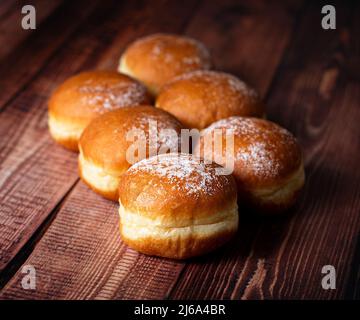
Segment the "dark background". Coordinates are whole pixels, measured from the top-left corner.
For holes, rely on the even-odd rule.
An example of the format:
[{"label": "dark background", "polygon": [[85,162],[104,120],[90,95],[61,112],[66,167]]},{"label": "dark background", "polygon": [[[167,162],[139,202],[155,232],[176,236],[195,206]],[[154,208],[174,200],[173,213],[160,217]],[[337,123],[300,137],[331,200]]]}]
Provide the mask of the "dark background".
[{"label": "dark background", "polygon": [[[329,1],[337,10],[337,30],[322,30],[321,25],[323,3],[303,0],[271,1],[200,0],[196,1],[22,1],[0,0],[0,289],[0,298],[7,299],[308,299],[359,299],[360,221],[360,2]],[[52,141],[47,131],[47,99],[54,88],[71,75],[86,69],[116,69],[121,52],[133,39],[155,32],[167,32],[190,35],[204,42],[212,53],[216,69],[233,73],[248,82],[260,91],[266,102],[268,118],[287,128],[299,139],[304,151],[307,180],[303,194],[297,205],[285,217],[269,218],[254,217],[244,211],[240,213],[240,229],[236,238],[225,247],[206,256],[183,262],[145,256],[126,247],[119,238],[117,205],[98,196],[80,182],[77,173],[77,155],[61,148]],[[21,30],[21,6],[32,3],[37,9],[37,30]],[[37,290],[25,290],[21,288],[22,265],[33,265],[37,272]],[[336,290],[324,290],[321,286],[323,265],[333,265],[337,271]]]}]

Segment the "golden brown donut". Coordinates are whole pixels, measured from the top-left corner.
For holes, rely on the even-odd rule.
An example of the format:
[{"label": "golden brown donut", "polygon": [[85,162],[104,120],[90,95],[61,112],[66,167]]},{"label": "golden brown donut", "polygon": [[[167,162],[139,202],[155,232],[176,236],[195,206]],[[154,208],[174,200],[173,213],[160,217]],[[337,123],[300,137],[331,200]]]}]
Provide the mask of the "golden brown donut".
[{"label": "golden brown donut", "polygon": [[174,77],[190,71],[202,69],[209,69],[211,65],[209,53],[203,44],[194,39],[183,36],[167,34],[155,34],[139,39],[128,46],[121,58],[118,71],[127,74],[144,83],[152,94],[156,96],[161,86]]},{"label": "golden brown donut", "polygon": [[[193,152],[209,160],[213,159],[219,163],[225,165],[225,156],[234,161],[234,169],[233,174],[236,180],[238,188],[238,197],[241,202],[254,209],[263,213],[279,213],[289,208],[295,201],[304,184],[305,177],[301,150],[294,136],[285,129],[272,122],[263,119],[239,117],[232,117],[216,122],[202,131],[200,139]],[[226,149],[226,138],[230,139],[232,131],[234,135],[234,150]],[[219,138],[221,142],[220,150],[214,151],[214,141]],[[220,155],[220,158],[214,158],[215,154]],[[231,164],[230,160],[227,165]]]},{"label": "golden brown donut", "polygon": [[226,73],[206,70],[204,71],[195,71],[177,77],[162,88],[156,101],[156,107],[160,108],[169,112],[179,119],[183,124],[189,128],[203,129],[215,121],[232,116],[264,117],[265,113],[265,108],[256,91],[234,76]]},{"label": "golden brown donut", "polygon": [[[79,173],[83,181],[89,185],[93,190],[109,199],[118,200],[118,187],[121,175],[135,162],[147,157],[152,154],[157,154],[163,152],[170,152],[179,147],[180,138],[179,138],[182,125],[179,121],[165,111],[159,110],[151,106],[139,106],[135,108],[128,107],[115,110],[104,114],[94,119],[84,131],[80,138],[79,145],[80,152],[79,157]],[[161,129],[170,129],[175,130],[176,134],[174,139],[169,139],[161,134]],[[137,151],[137,142],[142,141],[146,148],[144,154]],[[144,138],[138,137],[137,134],[143,134]],[[155,136],[157,140],[152,140],[151,136]],[[136,134],[133,136],[129,135],[132,133]],[[150,147],[153,148],[151,152]]]},{"label": "golden brown donut", "polygon": [[83,72],[68,79],[55,90],[49,101],[49,127],[52,137],[59,143],[69,149],[76,151],[78,150],[78,141],[82,132],[92,119],[106,112],[120,108],[145,104],[150,102],[150,97],[143,85],[127,76],[116,72],[100,71],[90,71],[88,72]]},{"label": "golden brown donut", "polygon": [[177,259],[183,259],[203,254],[215,249],[227,242],[236,232],[238,225],[238,217],[236,187],[235,181],[231,175],[218,175],[217,170],[220,166],[214,163],[206,164],[201,159],[189,154],[164,154],[143,160],[133,165],[122,177],[119,188],[120,216],[120,230],[123,241],[136,250],[146,254]]}]

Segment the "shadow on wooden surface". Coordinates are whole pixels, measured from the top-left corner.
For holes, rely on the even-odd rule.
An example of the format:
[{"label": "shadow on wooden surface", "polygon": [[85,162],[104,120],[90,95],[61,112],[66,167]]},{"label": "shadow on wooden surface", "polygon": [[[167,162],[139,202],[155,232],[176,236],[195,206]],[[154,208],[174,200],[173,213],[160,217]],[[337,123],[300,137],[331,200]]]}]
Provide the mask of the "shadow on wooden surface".
[{"label": "shadow on wooden surface", "polygon": [[[0,196],[0,275],[5,285],[0,294],[3,299],[285,299],[293,298],[330,299],[358,296],[359,271],[358,238],[360,226],[360,174],[358,170],[360,143],[359,127],[360,119],[360,94],[359,73],[360,9],[357,3],[336,2],[339,29],[326,32],[320,28],[321,5],[308,1],[290,1],[282,2],[225,0],[192,2],[156,1],[150,7],[146,1],[117,2],[95,5],[77,21],[72,21],[49,47],[46,42],[56,21],[64,23],[59,12],[67,12],[74,4],[61,5],[44,24],[50,29],[40,31],[41,50],[27,61],[26,56],[31,48],[32,34],[14,50],[19,64],[13,69],[23,71],[32,64],[28,72],[16,74],[7,66],[0,66],[10,77],[3,83],[11,89],[6,93],[0,93]],[[60,148],[51,141],[47,131],[46,101],[51,91],[68,76],[88,68],[115,69],[120,54],[127,44],[140,36],[158,31],[188,34],[204,42],[211,49],[216,67],[244,78],[262,93],[268,103],[268,118],[280,123],[294,133],[304,147],[307,181],[301,199],[288,215],[276,218],[250,217],[248,212],[241,213],[240,228],[237,236],[228,245],[208,255],[184,262],[145,256],[130,249],[122,243],[118,230],[117,205],[99,197],[78,181],[75,155]],[[31,263],[37,269],[37,291],[24,291],[21,286],[22,275],[19,266]],[[337,269],[337,290],[321,289],[321,266],[332,263]],[[7,64],[14,63],[14,58],[6,58]]]}]

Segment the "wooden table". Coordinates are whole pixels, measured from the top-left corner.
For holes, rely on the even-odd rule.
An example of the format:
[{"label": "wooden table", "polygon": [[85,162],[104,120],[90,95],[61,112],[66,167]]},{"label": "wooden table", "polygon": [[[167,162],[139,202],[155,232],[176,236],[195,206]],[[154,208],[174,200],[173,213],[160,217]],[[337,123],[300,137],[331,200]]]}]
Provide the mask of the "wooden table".
[{"label": "wooden table", "polygon": [[[26,1],[1,0],[0,5],[0,286],[1,299],[304,299],[328,299],[359,298],[360,218],[360,2],[332,2],[337,10],[337,30],[321,29],[321,6],[314,1],[238,1],[234,0],[200,1],[56,1],[32,0],[37,10],[37,30],[22,30],[20,26],[20,8]],[[288,216],[276,218],[249,217],[242,211],[239,234],[229,245],[209,255],[183,262],[145,256],[130,249],[121,241],[118,230],[117,204],[106,200],[92,192],[79,180],[77,172],[77,155],[58,146],[50,138],[47,127],[47,100],[53,89],[69,76],[86,69],[115,69],[120,55],[127,44],[138,37],[160,31],[190,35],[204,42],[211,50],[217,69],[233,73],[247,81],[261,92],[268,105],[268,118],[281,124],[296,135],[304,149],[307,179],[305,189],[299,202]],[[336,270],[336,290],[324,290],[321,285],[323,265],[333,265]],[[34,265],[36,272],[36,290],[22,289],[23,266]]]}]

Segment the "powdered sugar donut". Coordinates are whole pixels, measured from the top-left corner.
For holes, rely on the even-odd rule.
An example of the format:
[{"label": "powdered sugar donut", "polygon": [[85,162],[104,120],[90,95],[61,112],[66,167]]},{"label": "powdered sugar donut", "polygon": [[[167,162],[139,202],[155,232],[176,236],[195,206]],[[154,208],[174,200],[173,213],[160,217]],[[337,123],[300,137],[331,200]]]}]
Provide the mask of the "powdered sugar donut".
[{"label": "powdered sugar donut", "polygon": [[100,71],[92,71],[88,72],[83,72],[68,79],[57,88],[52,95],[49,101],[49,127],[51,135],[56,141],[69,149],[78,151],[78,141],[82,132],[92,119],[106,112],[125,107],[136,106],[140,104],[145,104],[150,101],[150,97],[143,85],[127,76],[116,72]]},{"label": "powdered sugar donut", "polygon": [[191,71],[203,69],[209,69],[211,65],[209,52],[202,43],[189,37],[169,34],[160,34],[160,33],[144,37],[137,40],[129,45],[121,57],[118,70],[135,78],[145,84],[150,92],[155,96],[158,94],[161,86],[176,76]]},{"label": "powdered sugar donut", "polygon": [[177,77],[162,88],[156,101],[156,107],[160,108],[169,112],[179,119],[183,124],[189,128],[193,128],[202,129],[214,122],[221,119],[233,116],[262,117],[265,115],[265,109],[258,93],[244,82],[230,74],[214,71],[202,70],[188,73]]},{"label": "powdered sugar donut", "polygon": [[[194,153],[207,159],[214,159],[215,153],[222,153],[222,160],[215,160],[221,164],[225,165],[225,159],[234,164],[233,174],[236,180],[238,188],[238,196],[241,202],[264,213],[274,213],[284,211],[293,204],[304,184],[304,170],[301,149],[295,138],[290,132],[274,123],[263,119],[239,117],[232,117],[216,122],[201,132],[200,140],[195,149]],[[225,148],[226,144],[226,138],[230,138],[232,134],[234,138],[234,152],[227,152]],[[214,151],[215,131],[221,135],[221,149]]]},{"label": "powdered sugar donut", "polygon": [[[86,128],[81,136],[79,143],[80,154],[79,155],[79,173],[82,180],[98,193],[111,200],[118,200],[118,187],[123,173],[134,163],[155,154],[174,152],[178,150],[180,142],[181,123],[175,118],[166,112],[155,108],[151,106],[139,106],[135,108],[131,107],[123,108],[106,113],[93,120]],[[162,134],[164,130],[171,130],[176,134],[170,137]]]},{"label": "powdered sugar donut", "polygon": [[179,259],[187,258],[208,252],[220,246],[230,239],[237,230],[238,222],[236,187],[235,181],[231,175],[218,175],[216,169],[221,167],[214,163],[207,164],[201,159],[189,154],[164,154],[137,162],[122,176],[119,189],[121,235],[123,240],[134,249],[147,254]]}]

